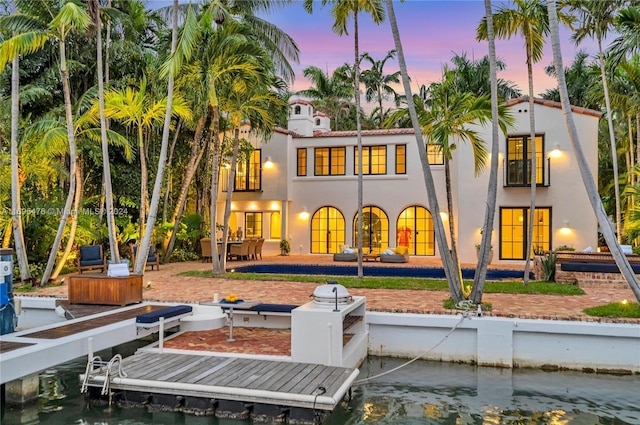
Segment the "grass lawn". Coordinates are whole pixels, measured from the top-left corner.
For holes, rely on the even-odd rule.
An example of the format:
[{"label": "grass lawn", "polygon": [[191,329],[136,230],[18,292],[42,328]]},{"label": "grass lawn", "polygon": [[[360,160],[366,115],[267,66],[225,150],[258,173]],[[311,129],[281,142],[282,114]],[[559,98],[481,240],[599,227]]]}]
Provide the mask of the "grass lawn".
[{"label": "grass lawn", "polygon": [[640,318],[640,304],[632,301],[627,301],[623,301],[584,309],[585,313],[591,316],[604,317],[638,318]]},{"label": "grass lawn", "polygon": [[[442,279],[429,279],[398,277],[365,277],[361,279],[353,276],[294,275],[258,273],[226,273],[222,276],[226,279],[270,281],[305,282],[323,284],[330,280],[336,280],[345,287],[350,288],[385,289],[392,289],[403,290],[407,289],[420,290],[448,290],[447,281]],[[484,293],[538,294],[557,295],[585,295],[584,291],[576,285],[560,284],[549,282],[531,282],[526,286],[520,281],[486,281]],[[182,276],[212,277],[211,271],[192,271],[181,273]],[[472,281],[465,281],[466,285],[471,285]]]}]

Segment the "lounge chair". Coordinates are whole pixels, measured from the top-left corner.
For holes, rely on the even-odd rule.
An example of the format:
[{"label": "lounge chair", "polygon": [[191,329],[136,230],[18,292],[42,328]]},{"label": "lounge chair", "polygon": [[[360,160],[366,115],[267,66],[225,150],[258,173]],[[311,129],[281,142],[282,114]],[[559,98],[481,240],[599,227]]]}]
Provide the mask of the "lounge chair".
[{"label": "lounge chair", "polygon": [[79,248],[78,263],[78,267],[80,275],[84,270],[99,269],[103,272],[106,270],[106,259],[104,255],[102,245],[90,245],[88,246],[82,246]]},{"label": "lounge chair", "polygon": [[400,246],[394,249],[389,248],[380,254],[380,262],[393,263],[405,263],[409,262],[409,257],[408,248],[404,246]]},{"label": "lounge chair", "polygon": [[358,257],[358,253],[357,249],[349,248],[349,245],[341,245],[340,248],[341,252],[333,254],[333,261],[348,262],[353,262],[357,261]]},{"label": "lounge chair", "polygon": [[[153,246],[149,246],[149,252],[147,257],[146,266],[151,266],[152,271],[154,270],[154,266],[156,266],[158,271],[159,269],[159,259],[157,255]],[[137,254],[138,249],[138,245],[134,245],[132,249],[132,263],[135,264],[135,258]]]}]

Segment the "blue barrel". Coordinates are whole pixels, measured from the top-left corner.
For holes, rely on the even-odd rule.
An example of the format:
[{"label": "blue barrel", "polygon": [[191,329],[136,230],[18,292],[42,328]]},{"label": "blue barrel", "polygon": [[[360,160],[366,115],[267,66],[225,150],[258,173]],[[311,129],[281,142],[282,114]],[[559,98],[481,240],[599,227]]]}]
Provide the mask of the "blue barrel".
[{"label": "blue barrel", "polygon": [[2,335],[14,332],[17,320],[17,317],[15,313],[13,291],[13,249],[0,248],[0,335]]}]

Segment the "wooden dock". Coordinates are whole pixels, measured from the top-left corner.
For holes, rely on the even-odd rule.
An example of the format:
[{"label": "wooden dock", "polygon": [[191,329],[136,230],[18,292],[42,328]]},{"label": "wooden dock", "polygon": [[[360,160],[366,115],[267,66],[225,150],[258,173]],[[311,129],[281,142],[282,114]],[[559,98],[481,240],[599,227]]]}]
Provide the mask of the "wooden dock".
[{"label": "wooden dock", "polygon": [[109,382],[105,385],[105,373],[89,374],[88,391],[92,398],[100,398],[127,403],[162,406],[184,411],[213,414],[219,417],[286,419],[316,424],[332,412],[343,398],[360,371],[356,369],[282,361],[196,354],[157,352],[139,352],[125,359],[110,372]]}]

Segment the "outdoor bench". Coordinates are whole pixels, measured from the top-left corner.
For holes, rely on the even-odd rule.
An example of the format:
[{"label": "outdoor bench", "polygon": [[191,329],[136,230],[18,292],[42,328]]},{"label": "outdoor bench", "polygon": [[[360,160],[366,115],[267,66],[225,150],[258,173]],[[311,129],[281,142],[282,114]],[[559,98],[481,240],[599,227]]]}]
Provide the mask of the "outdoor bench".
[{"label": "outdoor bench", "polygon": [[[282,329],[291,327],[291,311],[299,306],[298,305],[282,304],[272,304],[264,303],[258,304],[249,309],[243,310],[234,310],[234,326],[276,328]],[[222,306],[223,311],[227,311],[228,307]]]},{"label": "outdoor bench", "polygon": [[139,315],[136,318],[136,326],[139,327],[150,328],[159,325],[161,317],[165,319],[165,324],[169,322],[177,322],[181,318],[192,313],[193,307],[186,305],[177,305],[152,312]]}]

